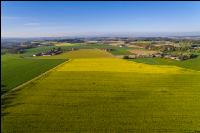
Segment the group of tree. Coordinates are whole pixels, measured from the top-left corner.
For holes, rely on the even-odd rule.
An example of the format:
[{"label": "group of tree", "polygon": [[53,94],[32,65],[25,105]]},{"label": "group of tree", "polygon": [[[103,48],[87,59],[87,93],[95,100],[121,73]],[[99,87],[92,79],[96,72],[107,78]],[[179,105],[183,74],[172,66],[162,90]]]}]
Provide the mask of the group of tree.
[{"label": "group of tree", "polygon": [[182,54],[178,56],[180,60],[185,60],[195,58],[199,55],[195,54],[191,53],[193,54]]}]

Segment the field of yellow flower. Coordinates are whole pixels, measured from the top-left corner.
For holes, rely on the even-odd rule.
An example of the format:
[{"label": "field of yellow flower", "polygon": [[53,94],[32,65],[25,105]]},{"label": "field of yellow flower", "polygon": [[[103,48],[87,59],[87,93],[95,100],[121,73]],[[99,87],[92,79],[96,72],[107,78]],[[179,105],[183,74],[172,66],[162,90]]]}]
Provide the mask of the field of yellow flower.
[{"label": "field of yellow flower", "polygon": [[[108,53],[100,50],[78,50],[59,55],[52,58],[71,58],[70,61],[60,66],[42,77],[7,95],[3,100],[6,104],[2,111],[2,122],[1,126],[4,133],[9,133],[13,132],[22,133],[34,133],[38,132],[42,133],[55,132],[59,133],[70,132],[141,132],[147,133],[160,132],[195,132],[200,131],[200,75],[199,71],[185,69],[178,67],[169,66],[149,65],[115,58]],[[50,58],[52,57],[40,57],[43,58]]]}]

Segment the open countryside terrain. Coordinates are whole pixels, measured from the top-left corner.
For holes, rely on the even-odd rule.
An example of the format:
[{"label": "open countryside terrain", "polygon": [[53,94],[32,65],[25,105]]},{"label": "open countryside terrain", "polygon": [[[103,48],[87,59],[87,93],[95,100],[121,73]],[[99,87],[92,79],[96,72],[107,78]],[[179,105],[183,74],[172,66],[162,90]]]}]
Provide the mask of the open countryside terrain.
[{"label": "open countryside terrain", "polygon": [[33,81],[17,90],[11,92],[6,96],[2,98],[3,104],[1,122],[2,132],[18,132],[22,133],[33,132],[84,132],[146,132],[196,132],[200,131],[200,71],[193,69],[188,69],[175,66],[163,65],[152,65],[140,63],[119,59],[104,51],[92,49],[94,50],[81,50],[73,51],[50,57],[35,57],[38,58],[46,58],[69,59],[71,60],[63,64],[47,74],[38,79]]},{"label": "open countryside terrain", "polygon": [[67,59],[82,58],[101,58],[112,57],[112,55],[111,54],[101,50],[97,49],[79,49],[81,50],[72,51],[63,53],[58,55],[52,56],[42,56],[36,57],[34,58],[43,59]]},{"label": "open countryside terrain", "polygon": [[77,49],[75,50],[80,49],[113,49],[115,50],[109,52],[114,55],[118,55],[131,54],[131,52],[127,51],[130,49],[128,48],[113,46],[111,46],[107,44],[80,44],[76,43],[78,44],[70,43],[55,43],[54,45],[48,46],[39,46],[35,48],[26,49],[24,53],[20,56],[27,57],[32,57],[33,54],[41,53],[42,52],[46,52],[53,49],[54,48],[61,48],[63,52],[64,51],[71,51],[73,49]]},{"label": "open countryside terrain", "polygon": [[196,70],[200,71],[200,57],[197,57],[197,58],[184,61],[180,61],[182,62],[178,61],[169,59],[157,58],[142,58],[134,59],[130,59],[128,60],[133,61],[135,62],[148,64],[155,65],[165,65],[176,66],[184,68]]},{"label": "open countryside terrain", "polygon": [[[66,52],[61,55],[59,55],[48,57],[43,57],[33,58],[32,55],[37,53],[44,52],[48,51],[54,48],[59,48],[56,46],[39,46],[41,47],[26,49],[23,54],[9,54],[1,55],[1,72],[2,70],[1,78],[2,76],[1,85],[1,90],[2,94],[3,94],[8,91],[29,80],[43,73],[59,64],[63,62],[67,59],[72,58],[77,56],[76,51],[71,53],[72,52]],[[93,56],[97,57],[98,56],[111,56],[111,54],[107,53],[106,55],[105,52],[101,51],[101,50],[93,52],[92,48],[91,50],[87,50],[89,54],[85,54],[81,55],[81,52],[79,52],[78,56],[83,58],[86,56],[85,55],[89,57]],[[61,46],[62,50],[67,50],[71,49],[71,46],[76,46],[79,48],[78,44],[64,43],[58,43],[66,46]],[[84,52],[84,50],[80,50],[82,51]],[[48,59],[46,60],[43,59]]]},{"label": "open countryside terrain", "polygon": [[8,91],[21,84],[32,79],[33,78],[43,73],[48,70],[65,61],[64,59],[56,59],[58,60],[53,59],[49,59],[45,60],[46,59],[40,59],[20,58],[20,56],[16,54],[4,54],[6,55],[1,55],[1,73],[2,71],[1,78],[1,93],[3,94]]}]

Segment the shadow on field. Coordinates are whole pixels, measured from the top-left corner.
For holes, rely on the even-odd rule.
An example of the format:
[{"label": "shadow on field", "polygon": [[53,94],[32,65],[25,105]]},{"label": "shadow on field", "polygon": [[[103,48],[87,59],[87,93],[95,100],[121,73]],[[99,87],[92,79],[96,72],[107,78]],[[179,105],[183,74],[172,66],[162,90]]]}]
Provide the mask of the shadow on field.
[{"label": "shadow on field", "polygon": [[2,84],[1,85],[1,95],[5,94],[7,92],[5,88],[7,86]]},{"label": "shadow on field", "polygon": [[9,112],[6,112],[6,110],[9,106],[10,107],[16,106],[21,104],[20,103],[16,103],[15,98],[16,100],[17,94],[20,90],[16,90],[12,92],[11,92],[7,95],[6,96],[2,96],[2,93],[1,96],[1,116],[4,116],[9,114]]}]

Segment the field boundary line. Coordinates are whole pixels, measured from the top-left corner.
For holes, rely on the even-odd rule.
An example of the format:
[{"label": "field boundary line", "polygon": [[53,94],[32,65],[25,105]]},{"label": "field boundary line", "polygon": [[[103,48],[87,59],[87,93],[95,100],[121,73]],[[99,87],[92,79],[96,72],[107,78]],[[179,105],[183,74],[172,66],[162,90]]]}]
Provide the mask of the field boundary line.
[{"label": "field boundary line", "polygon": [[70,62],[72,60],[70,59],[52,68],[41,74],[37,76],[32,79],[29,80],[25,82],[10,90],[1,96],[1,98],[5,97],[6,96],[10,94],[8,93],[10,93],[21,88],[22,87],[23,87],[28,84],[40,78],[49,73],[53,71],[59,67],[65,64],[66,63]]}]

